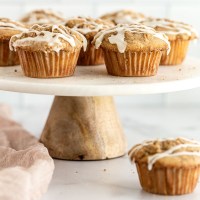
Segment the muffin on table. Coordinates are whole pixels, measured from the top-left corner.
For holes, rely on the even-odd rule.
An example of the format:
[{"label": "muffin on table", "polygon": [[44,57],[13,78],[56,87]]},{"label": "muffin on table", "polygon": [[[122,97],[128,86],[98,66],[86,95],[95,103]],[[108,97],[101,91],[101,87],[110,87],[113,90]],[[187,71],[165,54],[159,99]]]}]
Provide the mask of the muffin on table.
[{"label": "muffin on table", "polygon": [[10,51],[9,46],[9,41],[12,36],[21,32],[27,30],[25,26],[19,22],[13,21],[7,18],[0,18],[0,66],[10,66],[17,65],[19,64],[19,60],[18,55],[14,52]]},{"label": "muffin on table", "polygon": [[10,41],[10,46],[11,50],[17,51],[20,59],[20,63],[24,72],[25,76],[39,78],[64,77],[73,75],[79,54],[83,45],[86,50],[87,42],[84,36],[78,32],[62,25],[34,25],[27,31],[13,36]]},{"label": "muffin on table", "polygon": [[65,19],[64,18],[61,13],[56,12],[51,10],[44,10],[40,9],[42,10],[34,10],[28,13],[20,20],[21,22],[30,26],[34,25],[35,24],[41,24],[39,25],[46,24],[63,24]]},{"label": "muffin on table", "polygon": [[74,18],[68,19],[65,24],[65,26],[66,26],[81,33],[82,34],[86,37],[88,45],[87,48],[87,49],[84,53],[83,49],[81,50],[80,55],[78,61],[78,65],[97,65],[104,64],[103,52],[101,48],[97,49],[95,49],[94,44],[93,46],[92,41],[97,33],[102,30],[105,30],[115,25],[111,22],[99,19],[94,19],[90,17],[76,17]]},{"label": "muffin on table", "polygon": [[170,45],[167,38],[165,34],[159,33],[152,28],[145,26],[141,24],[135,24],[131,25],[125,24],[121,25],[119,24],[116,26],[102,31],[98,33],[95,37],[93,42],[96,48],[102,48],[104,52],[104,56],[105,62],[107,68],[108,74],[116,76],[151,76],[156,75],[159,65],[161,57],[163,52],[170,50]]},{"label": "muffin on table", "polygon": [[130,10],[121,10],[117,11],[110,13],[104,15],[99,18],[106,20],[109,20],[116,24],[116,25],[119,24],[133,24],[138,23],[146,18],[146,16],[144,14]]},{"label": "muffin on table", "polygon": [[171,50],[168,56],[166,52],[165,52],[162,57],[161,61],[161,65],[174,65],[181,64],[184,60],[185,59],[190,41],[196,39],[197,37],[197,33],[195,29],[190,25],[181,22],[173,21],[168,19],[154,18],[149,18],[141,22],[143,24],[149,26],[153,28],[159,32],[164,33],[167,35],[171,45]]},{"label": "muffin on table", "polygon": [[144,190],[151,193],[166,195],[178,195],[185,194],[193,192],[198,181],[200,169],[200,143],[196,141],[183,138],[177,138],[175,139],[169,139],[149,141],[145,141],[144,143],[135,145],[129,152],[131,162],[135,162],[137,169],[140,182],[141,185]]}]

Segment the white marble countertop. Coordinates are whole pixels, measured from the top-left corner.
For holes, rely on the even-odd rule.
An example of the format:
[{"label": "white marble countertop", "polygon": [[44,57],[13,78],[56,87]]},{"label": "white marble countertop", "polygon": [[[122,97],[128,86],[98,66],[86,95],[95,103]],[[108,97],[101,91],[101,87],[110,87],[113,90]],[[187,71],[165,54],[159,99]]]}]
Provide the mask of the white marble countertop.
[{"label": "white marble countertop", "polygon": [[[193,194],[180,196],[162,196],[149,194],[141,190],[135,166],[131,165],[128,159],[128,155],[120,158],[104,161],[87,161],[87,162],[55,160],[55,166],[56,166],[53,178],[48,191],[42,199],[43,200],[64,200],[68,199],[75,200],[83,199],[87,200],[91,199],[100,200],[111,200],[113,199],[134,200],[138,199],[151,200],[169,199],[184,200],[188,199],[199,200],[200,194],[200,185],[199,183]],[[129,148],[133,145],[144,140],[154,138],[183,136],[200,140],[200,113],[199,111],[200,107],[162,107],[132,107],[125,105],[120,105],[118,108],[127,138]],[[18,121],[22,122],[25,127],[38,136],[42,130],[49,108],[29,108],[25,109],[15,110],[15,117]]]}]

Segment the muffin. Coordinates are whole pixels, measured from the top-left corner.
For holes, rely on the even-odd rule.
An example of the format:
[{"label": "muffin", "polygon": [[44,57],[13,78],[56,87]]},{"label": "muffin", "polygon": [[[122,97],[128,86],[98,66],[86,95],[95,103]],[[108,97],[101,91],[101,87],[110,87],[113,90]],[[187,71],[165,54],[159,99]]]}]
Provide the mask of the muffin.
[{"label": "muffin", "polygon": [[146,16],[144,14],[136,12],[129,10],[121,10],[117,11],[110,13],[104,15],[100,17],[100,18],[104,20],[108,20],[112,21],[112,22],[116,24],[114,25],[121,24],[133,24],[138,23],[146,18]]},{"label": "muffin", "polygon": [[87,42],[84,36],[78,32],[62,25],[34,25],[27,31],[13,36],[10,41],[10,46],[11,50],[15,50],[18,54],[20,59],[20,63],[24,72],[25,76],[39,78],[64,77],[73,75],[79,54],[83,44],[86,49]]},{"label": "muffin", "polygon": [[50,10],[33,10],[25,15],[20,21],[23,23],[28,25],[31,26],[35,24],[40,24],[38,25],[47,24],[63,24],[64,22],[64,18],[61,13],[58,13],[54,11]]},{"label": "muffin", "polygon": [[84,53],[84,51],[82,48],[78,61],[78,65],[87,65],[85,66],[92,65],[97,65],[104,64],[104,61],[103,52],[101,48],[97,49],[95,49],[94,45],[91,43],[94,38],[94,37],[99,31],[108,29],[109,27],[114,26],[114,24],[110,22],[108,22],[104,20],[99,19],[95,19],[88,17],[87,18],[81,17],[75,17],[77,18],[72,18],[67,20],[65,24],[68,27],[79,32],[85,36],[87,40],[88,46],[87,45],[87,49]]},{"label": "muffin", "polygon": [[177,138],[175,139],[168,139],[151,141],[147,141],[141,144],[135,145],[129,152],[131,162],[135,162],[137,169],[140,182],[141,185],[144,190],[151,193],[166,195],[180,195],[189,193],[193,192],[198,181],[200,169],[200,143],[196,141],[183,138]]},{"label": "muffin", "polygon": [[169,54],[167,56],[167,52],[164,53],[161,60],[161,65],[176,65],[181,64],[184,60],[185,59],[190,41],[196,39],[197,37],[197,33],[192,26],[184,23],[170,20],[166,19],[154,18],[149,18],[141,22],[142,23],[147,26],[149,26],[161,33],[165,33],[167,35],[171,45],[171,50]]},{"label": "muffin", "polygon": [[14,52],[10,51],[9,46],[9,41],[10,39],[13,35],[21,33],[21,32],[26,30],[26,27],[22,24],[18,22],[10,20],[11,19],[5,18],[0,18],[0,66],[10,66],[17,65],[19,64],[19,60],[18,55]]},{"label": "muffin", "polygon": [[140,24],[135,24],[131,25],[125,24],[122,25],[118,24],[118,25],[109,29],[99,32],[95,37],[93,42],[96,48],[102,48],[104,52],[104,56],[105,62],[107,68],[108,74],[116,76],[154,76],[157,72],[161,57],[163,52],[169,50],[170,45],[165,34],[156,32],[154,29]]}]

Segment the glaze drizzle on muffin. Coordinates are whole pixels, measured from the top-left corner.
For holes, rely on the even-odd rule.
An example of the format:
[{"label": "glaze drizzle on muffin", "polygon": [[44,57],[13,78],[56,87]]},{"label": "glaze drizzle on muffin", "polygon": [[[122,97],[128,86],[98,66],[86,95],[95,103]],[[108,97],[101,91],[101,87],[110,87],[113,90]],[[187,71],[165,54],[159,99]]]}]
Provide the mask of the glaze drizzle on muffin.
[{"label": "glaze drizzle on muffin", "polygon": [[11,20],[7,18],[0,18],[0,29],[16,30],[19,31],[26,31],[27,29],[22,23]]},{"label": "glaze drizzle on muffin", "polygon": [[128,25],[126,24],[119,24],[116,26],[102,31],[97,34],[94,39],[95,46],[97,49],[102,45],[106,45],[103,43],[109,43],[112,45],[116,45],[120,53],[124,53],[127,48],[133,48],[136,50],[140,50],[140,48],[144,48],[144,47],[149,49],[152,50],[153,44],[151,48],[151,46],[149,42],[154,40],[155,42],[155,48],[157,48],[157,43],[159,43],[159,48],[168,49],[169,52],[170,50],[170,45],[168,39],[165,34],[159,33],[157,32],[152,28],[139,24]]},{"label": "glaze drizzle on muffin", "polygon": [[75,30],[83,34],[88,38],[88,40],[91,35],[92,37],[98,33],[99,31],[110,28],[110,27],[114,25],[110,22],[104,20],[98,19],[94,19],[90,17],[75,17],[67,20],[65,24],[66,26]]},{"label": "glaze drizzle on muffin", "polygon": [[178,38],[181,38],[187,40],[191,40],[197,38],[198,34],[196,30],[190,25],[185,23],[180,22],[167,19],[155,18],[147,18],[147,19],[141,22],[143,24],[147,26],[149,26],[153,28],[159,32],[165,33],[169,38],[170,40],[174,40]]},{"label": "glaze drizzle on muffin", "polygon": [[16,35],[13,36],[10,41],[10,49],[15,51],[18,46],[30,49],[34,48],[34,50],[41,50],[45,51],[52,50],[58,52],[61,50],[72,48],[78,48],[83,45],[83,46],[85,50],[87,46],[87,42],[84,36],[78,32],[62,25],[33,25],[29,30],[20,34]]},{"label": "glaze drizzle on muffin", "polygon": [[118,11],[117,11],[103,15],[101,18],[102,19],[106,20],[110,20],[116,24],[132,24],[137,23],[145,19],[145,15],[141,13],[135,12],[131,10],[120,10]]},{"label": "glaze drizzle on muffin", "polygon": [[138,159],[142,160],[147,160],[148,168],[148,170],[151,170],[154,164],[158,161],[165,158],[184,156],[196,156],[200,157],[200,143],[196,141],[187,139],[185,138],[177,138],[175,139],[167,139],[152,141],[147,141],[141,144],[135,146],[130,150],[128,154],[129,154],[131,162],[137,162]]},{"label": "glaze drizzle on muffin", "polygon": [[36,10],[32,11],[24,16],[20,21],[29,25],[38,24],[60,24],[64,22],[64,17],[63,19],[62,14],[56,12],[51,10],[44,10],[40,9],[42,10]]}]

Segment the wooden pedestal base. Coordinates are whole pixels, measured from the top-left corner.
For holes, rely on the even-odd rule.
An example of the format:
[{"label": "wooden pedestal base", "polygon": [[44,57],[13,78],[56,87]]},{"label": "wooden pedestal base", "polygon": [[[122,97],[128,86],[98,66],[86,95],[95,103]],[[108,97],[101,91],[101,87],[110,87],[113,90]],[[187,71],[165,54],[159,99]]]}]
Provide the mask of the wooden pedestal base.
[{"label": "wooden pedestal base", "polygon": [[99,160],[113,158],[121,156],[125,154],[126,146],[125,138],[122,129],[114,104],[112,97],[55,97],[50,113],[41,137],[41,141],[48,149],[51,156],[55,158],[71,160]]}]

